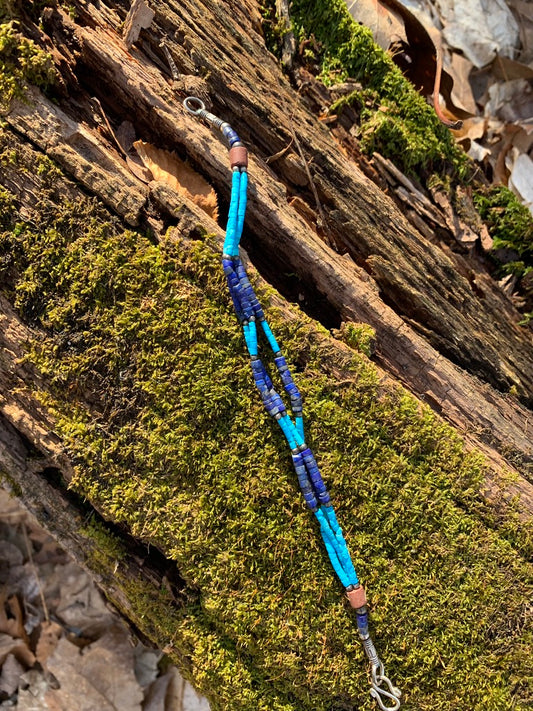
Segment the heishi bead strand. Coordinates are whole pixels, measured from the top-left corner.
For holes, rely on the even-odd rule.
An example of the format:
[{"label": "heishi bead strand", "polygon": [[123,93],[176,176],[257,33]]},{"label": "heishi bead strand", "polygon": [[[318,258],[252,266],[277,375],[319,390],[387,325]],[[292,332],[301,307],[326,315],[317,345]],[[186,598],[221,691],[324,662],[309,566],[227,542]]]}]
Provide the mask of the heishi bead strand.
[{"label": "heishi bead strand", "polygon": [[[400,692],[387,677],[369,633],[365,591],[358,578],[345,540],[316,460],[311,449],[305,442],[302,399],[283,354],[271,329],[239,256],[239,245],[243,230],[247,201],[248,175],[248,154],[236,131],[228,124],[206,110],[203,102],[195,97],[188,97],[184,102],[185,109],[221,131],[229,143],[229,155],[232,172],[232,189],[222,259],[222,266],[237,317],[242,326],[246,346],[250,357],[253,377],[266,411],[276,420],[288,443],[299,484],[306,504],[317,518],[327,554],[352,606],[355,610],[358,632],[371,666],[372,685],[371,694],[382,710],[395,711],[400,708]],[[290,402],[291,417],[266,368],[259,356],[258,323],[274,356],[274,362]],[[393,705],[385,706],[385,700]]]}]

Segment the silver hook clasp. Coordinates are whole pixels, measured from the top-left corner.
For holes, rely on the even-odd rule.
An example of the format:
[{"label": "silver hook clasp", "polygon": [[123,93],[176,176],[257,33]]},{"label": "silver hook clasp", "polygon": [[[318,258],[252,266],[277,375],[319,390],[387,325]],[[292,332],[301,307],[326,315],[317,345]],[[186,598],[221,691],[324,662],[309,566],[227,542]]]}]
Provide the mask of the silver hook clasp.
[{"label": "silver hook clasp", "polygon": [[222,131],[224,126],[229,125],[221,119],[210,112],[206,110],[205,103],[197,97],[191,96],[184,99],[183,104],[188,113],[203,119],[217,129]]},{"label": "silver hook clasp", "polygon": [[[397,711],[400,707],[400,703],[401,691],[393,685],[389,678],[384,674],[384,665],[380,662],[372,665],[372,688],[370,692],[371,696],[375,699],[379,707],[383,711]],[[394,705],[385,705],[383,699],[390,699]],[[384,683],[387,688],[383,688]]]},{"label": "silver hook clasp", "polygon": [[[202,111],[206,112],[206,107],[203,101],[197,97],[189,96],[183,102],[184,107],[190,114],[195,115],[199,115]],[[196,107],[193,106],[196,105]]]}]

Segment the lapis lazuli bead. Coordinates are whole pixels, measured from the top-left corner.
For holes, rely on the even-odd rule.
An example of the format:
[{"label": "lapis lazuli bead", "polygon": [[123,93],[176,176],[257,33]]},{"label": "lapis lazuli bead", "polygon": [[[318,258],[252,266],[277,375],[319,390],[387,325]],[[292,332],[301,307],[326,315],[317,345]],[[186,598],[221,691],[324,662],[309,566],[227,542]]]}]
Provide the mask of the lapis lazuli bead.
[{"label": "lapis lazuli bead", "polygon": [[[235,167],[232,178],[232,191],[222,261],[222,266],[237,316],[243,323],[244,337],[251,357],[253,377],[263,403],[268,413],[276,418],[289,444],[298,481],[306,504],[317,516],[326,550],[336,573],[344,586],[357,583],[357,577],[343,536],[330,503],[330,497],[311,449],[305,445],[303,421],[303,408],[301,395],[292,377],[289,367],[267,322],[263,311],[239,255],[239,244],[243,229],[247,198],[248,175],[244,169]],[[290,401],[293,419],[288,415],[281,395],[274,389],[272,380],[258,355],[257,327],[255,321],[259,323],[274,354],[274,361],[284,389]],[[221,128],[231,147],[240,141],[238,135],[228,123]],[[361,619],[360,633],[365,627],[365,620]]]}]

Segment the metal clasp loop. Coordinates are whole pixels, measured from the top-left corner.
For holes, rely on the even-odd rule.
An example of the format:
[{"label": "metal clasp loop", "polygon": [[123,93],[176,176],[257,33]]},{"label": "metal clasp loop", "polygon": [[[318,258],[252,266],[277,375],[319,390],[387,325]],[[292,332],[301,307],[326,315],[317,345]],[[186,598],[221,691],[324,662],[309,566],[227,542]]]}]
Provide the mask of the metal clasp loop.
[{"label": "metal clasp loop", "polygon": [[[183,102],[184,107],[190,114],[195,115],[199,115],[202,111],[206,112],[206,107],[203,101],[197,97],[191,96],[186,98]],[[196,104],[199,108],[193,108],[190,104]]]},{"label": "metal clasp loop", "polygon": [[[379,707],[383,711],[397,711],[400,707],[400,703],[401,691],[393,685],[389,678],[384,673],[384,667],[382,663],[372,665],[372,688],[370,692],[371,696],[375,699]],[[385,706],[383,699],[391,699],[394,705]],[[385,684],[388,690],[381,685]]]}]

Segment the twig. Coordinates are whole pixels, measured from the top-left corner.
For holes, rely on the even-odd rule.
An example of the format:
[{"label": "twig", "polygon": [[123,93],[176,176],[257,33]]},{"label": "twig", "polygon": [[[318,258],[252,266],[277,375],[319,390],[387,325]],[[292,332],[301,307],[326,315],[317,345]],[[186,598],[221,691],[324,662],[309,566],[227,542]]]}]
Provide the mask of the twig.
[{"label": "twig", "polygon": [[92,99],[97,106],[102,117],[106,127],[111,137],[114,141],[120,152],[125,158],[127,155],[124,149],[118,140],[112,128],[101,104],[97,97],[92,96]]},{"label": "twig", "polygon": [[162,39],[159,46],[164,52],[171,71],[172,75],[174,81],[179,81],[180,77],[180,74],[166,42],[165,39]]},{"label": "twig", "polygon": [[[326,231],[328,230],[327,226],[326,217],[319,199],[318,193],[307,162],[300,143],[295,132],[291,121],[289,121],[289,127],[295,144],[305,169],[311,189],[313,193],[319,215],[318,227],[319,227]],[[328,239],[328,241],[331,247],[331,240]]]},{"label": "twig", "polygon": [[39,589],[39,593],[41,600],[46,623],[50,623],[50,618],[48,609],[40,579],[36,566],[34,562],[29,539],[27,531],[26,525],[23,521],[22,525],[22,529],[29,561],[34,573],[37,583]]},{"label": "twig", "polygon": [[282,149],[276,153],[268,157],[265,161],[268,164],[272,163],[284,156],[288,152],[292,146],[294,142],[294,136],[287,146]]}]

